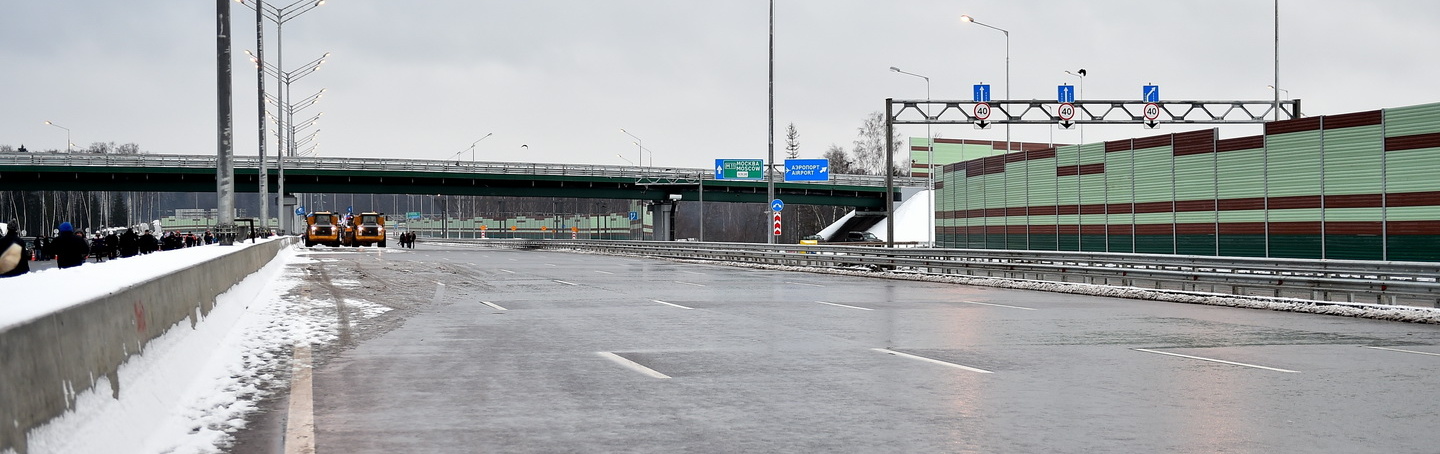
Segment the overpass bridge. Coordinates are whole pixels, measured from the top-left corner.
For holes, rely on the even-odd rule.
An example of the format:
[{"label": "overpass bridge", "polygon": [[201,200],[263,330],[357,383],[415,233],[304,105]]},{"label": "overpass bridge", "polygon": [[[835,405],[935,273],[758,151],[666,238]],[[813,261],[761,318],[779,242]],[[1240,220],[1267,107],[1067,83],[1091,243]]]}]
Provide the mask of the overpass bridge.
[{"label": "overpass bridge", "polygon": [[[595,198],[669,202],[676,194],[684,200],[768,203],[766,181],[715,180],[713,169],[696,168],[428,160],[378,158],[286,157],[284,173],[287,193],[426,194],[485,196]],[[216,156],[195,155],[107,155],[40,153],[0,153],[0,190],[22,190],[210,192],[216,191]],[[834,175],[828,182],[775,182],[776,196],[791,204],[884,208],[887,189],[884,176]],[[234,158],[236,192],[256,193],[259,186],[259,157],[239,156]],[[896,177],[896,187],[924,187],[924,178]],[[279,173],[272,161],[267,172],[270,187],[278,187]]]}]

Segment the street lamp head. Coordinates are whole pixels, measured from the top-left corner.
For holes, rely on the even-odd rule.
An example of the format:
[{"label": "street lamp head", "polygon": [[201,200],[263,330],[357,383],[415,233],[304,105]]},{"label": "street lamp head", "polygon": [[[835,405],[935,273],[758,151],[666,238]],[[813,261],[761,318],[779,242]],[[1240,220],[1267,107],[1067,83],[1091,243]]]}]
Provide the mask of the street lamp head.
[{"label": "street lamp head", "polygon": [[1087,74],[1087,73],[1085,69],[1079,69],[1078,71],[1074,72],[1068,70],[1064,71],[1066,73],[1075,76],[1084,78]]},{"label": "street lamp head", "polygon": [[963,22],[975,22],[974,18],[968,15],[961,15],[959,19]]},{"label": "street lamp head", "polygon": [[901,71],[898,67],[892,66],[889,69],[893,72],[901,72]]}]

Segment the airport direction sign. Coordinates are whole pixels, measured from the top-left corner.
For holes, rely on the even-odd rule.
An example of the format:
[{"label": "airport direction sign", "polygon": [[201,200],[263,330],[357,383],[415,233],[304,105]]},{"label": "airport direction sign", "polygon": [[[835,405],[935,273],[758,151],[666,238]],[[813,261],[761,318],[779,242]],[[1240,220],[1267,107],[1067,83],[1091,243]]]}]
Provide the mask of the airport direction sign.
[{"label": "airport direction sign", "polygon": [[787,159],[785,162],[785,181],[829,181],[829,168],[827,159]]},{"label": "airport direction sign", "polygon": [[760,180],[764,178],[763,168],[764,166],[763,160],[757,159],[716,159],[715,173],[715,178],[721,180]]}]

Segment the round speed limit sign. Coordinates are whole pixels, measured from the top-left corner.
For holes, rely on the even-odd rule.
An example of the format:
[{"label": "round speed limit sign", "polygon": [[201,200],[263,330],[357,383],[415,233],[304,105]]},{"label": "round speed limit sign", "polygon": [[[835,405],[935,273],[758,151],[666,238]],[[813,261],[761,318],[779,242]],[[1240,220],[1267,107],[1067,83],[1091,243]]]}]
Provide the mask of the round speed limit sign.
[{"label": "round speed limit sign", "polygon": [[1068,121],[1074,118],[1075,112],[1075,108],[1073,104],[1069,103],[1061,103],[1058,108],[1057,111],[1058,116],[1061,120]]},{"label": "round speed limit sign", "polygon": [[1160,113],[1160,109],[1156,103],[1147,103],[1144,108],[1144,116],[1146,120],[1150,120],[1152,121],[1158,119]]},{"label": "round speed limit sign", "polygon": [[987,120],[991,113],[991,109],[988,103],[983,102],[975,104],[973,112],[975,118],[979,120]]}]

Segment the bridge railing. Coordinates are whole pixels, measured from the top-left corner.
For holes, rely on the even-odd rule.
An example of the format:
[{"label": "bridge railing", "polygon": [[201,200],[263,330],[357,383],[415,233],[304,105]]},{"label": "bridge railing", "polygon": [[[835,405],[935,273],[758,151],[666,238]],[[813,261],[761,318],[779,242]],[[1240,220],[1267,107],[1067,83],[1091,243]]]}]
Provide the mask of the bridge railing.
[{"label": "bridge railing", "polygon": [[[292,157],[285,160],[286,169],[307,170],[429,172],[463,174],[543,175],[612,178],[632,178],[645,183],[693,184],[700,181],[715,181],[713,169],[701,168],[617,166],[613,165],[431,160],[376,158]],[[195,155],[53,153],[0,153],[0,166],[103,167],[159,167],[215,169],[216,156]],[[832,174],[830,180],[814,182],[791,182],[786,184],[838,185],[872,187],[882,187],[885,183],[885,176]],[[255,156],[234,156],[234,168],[259,168],[259,158]],[[900,187],[925,186],[926,178],[896,177],[893,184]],[[270,157],[269,169],[274,173],[277,163]]]},{"label": "bridge railing", "polygon": [[695,260],[849,269],[861,268],[925,274],[1122,286],[1188,292],[1292,298],[1325,301],[1440,307],[1440,263],[1228,257],[1082,252],[909,248],[885,248],[829,245],[774,245],[738,243],[576,240],[442,240],[446,241],[518,248],[550,248]]}]

